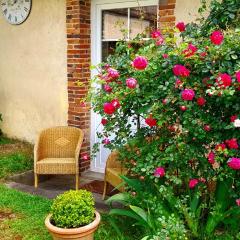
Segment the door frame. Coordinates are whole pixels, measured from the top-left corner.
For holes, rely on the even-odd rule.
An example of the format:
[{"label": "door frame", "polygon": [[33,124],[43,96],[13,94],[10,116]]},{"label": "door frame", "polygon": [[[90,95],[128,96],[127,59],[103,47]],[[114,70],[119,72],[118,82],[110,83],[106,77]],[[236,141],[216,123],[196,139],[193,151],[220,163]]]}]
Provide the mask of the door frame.
[{"label": "door frame", "polygon": [[[159,0],[92,0],[91,3],[91,65],[96,65],[101,62],[102,56],[102,45],[101,36],[102,32],[101,11],[104,10],[118,8],[127,8],[141,6],[148,6],[155,5],[159,6]],[[101,130],[102,127],[98,118],[97,114],[91,110],[91,120],[90,145],[92,149],[95,142],[97,138],[96,133],[97,130]],[[95,158],[91,160],[90,170],[97,172],[104,172],[104,169],[97,167],[97,158],[101,158],[101,150]],[[91,78],[98,73],[92,69],[91,74]]]}]

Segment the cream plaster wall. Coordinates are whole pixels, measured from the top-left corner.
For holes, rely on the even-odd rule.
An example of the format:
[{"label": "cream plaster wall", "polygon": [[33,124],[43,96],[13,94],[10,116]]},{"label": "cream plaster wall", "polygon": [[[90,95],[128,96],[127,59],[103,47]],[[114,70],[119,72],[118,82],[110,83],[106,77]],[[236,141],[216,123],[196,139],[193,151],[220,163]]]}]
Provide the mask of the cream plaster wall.
[{"label": "cream plaster wall", "polygon": [[0,127],[8,136],[22,139],[33,142],[41,129],[48,127],[67,124],[67,68],[66,49],[67,45],[66,40],[66,0],[32,0],[32,10],[26,22],[18,26],[13,26],[7,23],[0,13],[0,111],[3,115],[3,123],[0,123]]},{"label": "cream plaster wall", "polygon": [[[200,15],[198,14],[198,10],[201,5],[201,0],[176,0],[175,14],[176,18],[176,23],[180,21],[184,21],[182,22],[187,23],[194,22]],[[208,3],[212,0],[207,0],[207,4]]]}]

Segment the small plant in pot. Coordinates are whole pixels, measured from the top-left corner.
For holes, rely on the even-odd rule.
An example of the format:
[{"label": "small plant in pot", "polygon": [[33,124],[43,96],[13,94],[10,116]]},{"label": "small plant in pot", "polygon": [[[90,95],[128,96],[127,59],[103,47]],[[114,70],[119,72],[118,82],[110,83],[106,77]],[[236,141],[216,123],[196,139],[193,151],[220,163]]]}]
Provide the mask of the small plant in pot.
[{"label": "small plant in pot", "polygon": [[95,209],[94,205],[94,201],[92,193],[85,190],[80,190],[76,191],[70,190],[58,196],[53,202],[51,209],[51,213],[47,217],[45,221],[45,225],[52,236],[54,240],[70,239],[89,240],[93,240],[94,233],[96,230],[100,222],[100,215]]}]

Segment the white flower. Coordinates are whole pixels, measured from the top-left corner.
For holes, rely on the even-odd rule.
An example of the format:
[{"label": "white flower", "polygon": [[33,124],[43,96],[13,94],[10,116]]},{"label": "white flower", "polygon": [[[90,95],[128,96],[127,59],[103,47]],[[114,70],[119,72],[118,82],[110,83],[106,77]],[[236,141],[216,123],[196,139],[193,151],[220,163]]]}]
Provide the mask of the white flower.
[{"label": "white flower", "polygon": [[234,124],[235,127],[240,127],[240,119],[236,119],[233,124]]}]

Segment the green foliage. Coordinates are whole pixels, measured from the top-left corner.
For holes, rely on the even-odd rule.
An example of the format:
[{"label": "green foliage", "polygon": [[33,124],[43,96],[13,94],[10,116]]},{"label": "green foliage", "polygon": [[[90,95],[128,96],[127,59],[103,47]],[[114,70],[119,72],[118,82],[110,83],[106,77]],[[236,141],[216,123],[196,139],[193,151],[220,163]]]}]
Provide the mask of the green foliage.
[{"label": "green foliage", "polygon": [[71,190],[60,195],[54,200],[51,210],[52,215],[51,220],[54,225],[58,227],[65,228],[75,228],[83,226],[91,223],[94,219],[95,214],[94,213],[95,210],[94,205],[94,201],[92,193],[85,190],[81,190],[75,191]]},{"label": "green foliage", "polygon": [[[165,42],[161,45],[156,45],[156,39],[143,40],[140,36],[128,42],[123,41],[118,43],[114,54],[97,67],[99,74],[93,81],[98,85],[107,84],[112,88],[112,92],[107,92],[102,88],[93,89],[92,96],[94,111],[101,115],[107,122],[104,126],[103,131],[98,133],[98,138],[115,137],[106,147],[110,149],[117,149],[120,153],[120,158],[128,169],[131,179],[125,178],[125,181],[139,197],[131,198],[125,195],[118,195],[114,197],[128,209],[113,210],[111,214],[123,215],[135,220],[137,225],[144,229],[149,236],[160,235],[165,232],[170,239],[174,239],[175,234],[192,239],[210,239],[219,236],[219,231],[225,231],[232,236],[240,231],[240,226],[233,223],[239,221],[240,216],[236,200],[240,198],[240,170],[229,168],[228,161],[231,157],[240,158],[239,135],[239,129],[233,124],[232,117],[240,119],[240,82],[236,74],[240,69],[240,36],[238,16],[239,8],[239,1],[222,1],[222,3],[212,2],[210,17],[199,25],[193,24],[187,25],[186,31],[180,34],[182,41],[177,41],[172,31],[163,31]],[[138,70],[132,67],[131,63],[138,56],[144,56],[148,61],[148,67],[143,70]],[[103,108],[104,103],[110,103],[114,98],[120,102],[120,107],[116,109],[113,114],[107,114]],[[210,40],[211,33],[221,28],[224,38],[223,42],[218,45]],[[177,76],[173,72],[173,67],[179,64],[185,66],[190,72],[189,76]],[[182,98],[183,89],[191,89],[196,93],[192,100],[187,101]],[[220,74],[226,74],[231,80],[230,85],[222,87],[219,81]],[[108,69],[109,65],[119,72],[119,77],[115,79],[108,78]],[[127,88],[126,79],[131,77],[136,79],[138,83],[137,88]],[[196,47],[196,52],[187,57],[185,53],[190,44]],[[158,167],[164,168],[166,173],[163,178],[154,174]],[[238,147],[229,147],[225,142],[230,139],[235,139]],[[150,127],[145,123],[148,118],[156,120],[156,126]],[[214,164],[208,161],[208,155],[211,151],[214,155]],[[216,147],[220,143],[225,144],[226,149],[219,151]],[[189,184],[192,179],[197,180],[197,186],[190,188]],[[151,216],[155,219],[160,219],[157,226],[152,225]],[[198,98],[203,98],[206,102],[202,106],[198,104]],[[171,221],[175,226],[166,227]],[[141,179],[143,183],[140,185],[137,179]],[[224,8],[226,12],[221,15]],[[177,234],[177,229],[182,232]]]}]

